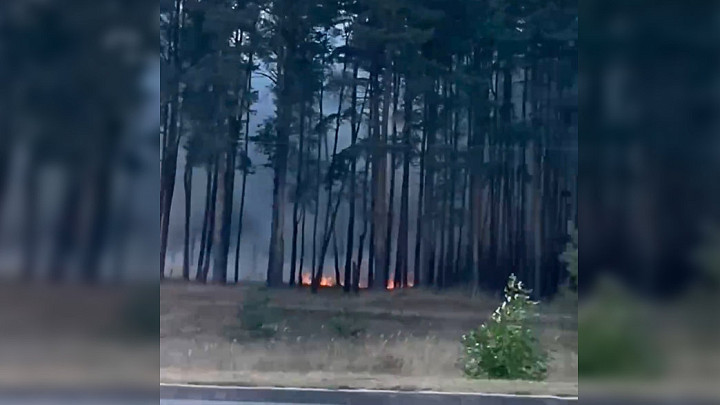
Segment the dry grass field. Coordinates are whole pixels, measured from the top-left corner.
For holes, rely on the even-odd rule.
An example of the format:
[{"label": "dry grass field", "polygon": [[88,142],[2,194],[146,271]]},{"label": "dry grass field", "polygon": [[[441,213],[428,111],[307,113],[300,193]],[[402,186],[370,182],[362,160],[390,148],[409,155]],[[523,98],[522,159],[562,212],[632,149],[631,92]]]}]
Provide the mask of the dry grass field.
[{"label": "dry grass field", "polygon": [[546,382],[502,381],[475,381],[464,378],[460,367],[462,334],[482,323],[496,307],[500,298],[469,296],[460,291],[434,292],[418,289],[384,292],[368,291],[346,295],[334,288],[323,289],[315,296],[306,289],[267,290],[257,285],[217,286],[176,283],[166,283],[161,286],[160,318],[161,380],[165,382],[201,383],[247,385],[472,391],[577,395],[577,313],[574,308],[556,304],[543,306],[534,322],[540,340],[551,356],[549,375]]}]

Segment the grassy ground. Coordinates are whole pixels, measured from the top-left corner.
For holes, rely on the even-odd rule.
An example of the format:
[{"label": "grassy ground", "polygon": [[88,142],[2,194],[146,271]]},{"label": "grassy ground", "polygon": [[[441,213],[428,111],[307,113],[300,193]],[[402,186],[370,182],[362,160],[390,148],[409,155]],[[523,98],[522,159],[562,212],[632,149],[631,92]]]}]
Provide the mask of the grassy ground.
[{"label": "grassy ground", "polygon": [[327,387],[515,392],[572,395],[577,395],[577,313],[574,308],[556,304],[544,307],[535,322],[542,343],[551,353],[550,373],[546,382],[471,381],[464,378],[459,367],[461,335],[487,319],[500,298],[482,297],[471,298],[460,292],[437,293],[423,290],[380,292],[364,291],[358,295],[346,295],[335,289],[325,289],[315,296],[305,289],[265,290],[257,285],[227,287],[174,283],[161,285],[160,329],[161,355],[161,379],[165,382],[197,382],[222,384]]}]

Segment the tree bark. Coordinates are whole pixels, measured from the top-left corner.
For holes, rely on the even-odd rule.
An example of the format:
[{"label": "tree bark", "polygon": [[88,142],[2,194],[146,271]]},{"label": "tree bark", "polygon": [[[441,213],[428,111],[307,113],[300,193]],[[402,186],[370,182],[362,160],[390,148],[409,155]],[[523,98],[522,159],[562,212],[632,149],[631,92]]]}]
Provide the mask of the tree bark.
[{"label": "tree bark", "polygon": [[[388,271],[386,264],[386,230],[388,218],[387,195],[387,186],[386,182],[387,172],[387,154],[386,145],[388,134],[391,88],[391,55],[389,49],[385,49],[383,77],[383,90],[382,131],[380,127],[379,114],[375,114],[373,121],[374,132],[373,159],[372,171],[374,203],[373,212],[373,242],[375,273],[380,282],[372,287],[378,289],[387,289]],[[373,90],[374,110],[379,111],[379,93]]]},{"label": "tree bark", "polygon": [[298,163],[298,168],[296,178],[295,200],[293,206],[293,222],[292,239],[291,262],[289,285],[292,286],[295,284],[295,280],[297,268],[297,252],[298,234],[300,202],[303,188],[303,168],[305,120],[305,104],[302,102],[300,115],[299,134]]},{"label": "tree bark", "polygon": [[424,275],[424,282],[426,286],[432,286],[434,282],[435,254],[435,239],[437,234],[429,230],[434,230],[435,218],[435,175],[437,155],[434,147],[435,143],[436,119],[437,109],[436,92],[433,87],[426,96],[426,102],[428,103],[427,120],[427,142],[425,161],[425,173],[423,226],[423,230],[427,230],[430,232],[423,232],[423,258],[422,267]]},{"label": "tree bark", "polygon": [[282,70],[278,75],[277,120],[277,141],[273,158],[274,178],[272,213],[271,235],[269,247],[269,256],[266,283],[268,287],[280,287],[283,283],[284,255],[284,233],[285,211],[287,196],[286,188],[287,184],[287,162],[292,103],[292,93],[290,87],[289,70],[289,61],[293,59],[287,54],[289,50],[285,50],[286,55],[281,58]]},{"label": "tree bark", "polygon": [[38,201],[37,196],[38,188],[39,164],[33,152],[28,162],[26,179],[24,186],[24,211],[23,270],[22,278],[26,281],[31,281],[35,279],[36,266],[37,262],[37,246],[38,226],[37,222],[38,210]]},{"label": "tree bark", "polygon": [[202,281],[206,283],[210,267],[210,263],[212,248],[214,240],[213,236],[215,232],[214,230],[216,225],[215,217],[217,201],[220,159],[217,155],[214,160],[213,173],[212,189],[208,215],[208,225],[206,245],[205,258],[203,265]]},{"label": "tree bark", "polygon": [[[350,170],[349,209],[349,214],[347,234],[346,239],[347,241],[344,273],[345,275],[345,280],[350,280],[353,252],[354,235],[356,208],[356,198],[357,200],[356,183],[357,155],[353,152]],[[354,148],[356,144],[358,132],[357,123],[357,80],[359,67],[356,61],[353,65],[352,91],[351,100],[351,143],[350,148]],[[350,283],[345,282],[342,289],[346,292],[350,291]],[[353,287],[355,284],[353,276]]]},{"label": "tree bark", "polygon": [[225,220],[227,207],[227,195],[229,190],[227,188],[227,152],[223,151],[218,158],[217,181],[217,195],[215,203],[214,232],[212,236],[214,244],[216,247],[214,253],[212,282],[222,284],[226,283],[227,263],[227,256],[226,241],[224,237],[227,229],[227,224]]},{"label": "tree bark", "polygon": [[[388,200],[387,228],[386,235],[386,253],[385,266],[387,279],[384,280],[384,284],[388,287],[390,280],[391,259],[392,251],[392,235],[394,218],[393,217],[395,193],[395,177],[396,154],[395,149],[397,142],[397,127],[393,118],[392,129],[392,135],[390,155],[391,155],[390,170],[390,192]],[[399,85],[397,75],[393,75],[393,106],[393,117],[397,116],[398,106],[398,93]],[[392,285],[396,288],[400,287],[401,277],[400,273],[395,272]],[[389,125],[389,122],[385,122],[385,125]]]},{"label": "tree bark", "polygon": [[[336,113],[334,136],[332,154],[330,157],[330,167],[336,163],[338,142],[339,140],[339,131],[342,120],[342,110],[345,86],[343,84],[340,89],[339,95],[338,106]],[[333,179],[330,178],[328,172],[327,197],[327,202],[325,210],[324,233],[323,240],[328,239],[330,234],[334,232],[334,217],[331,224],[331,213],[333,192]],[[318,271],[313,282],[313,292],[317,291],[316,283],[319,283],[322,276],[322,270],[324,267],[325,252],[326,248],[321,248],[321,253],[318,266]],[[342,73],[344,78],[347,66],[346,61],[343,65],[343,69]],[[338,195],[338,204],[342,198],[342,190]],[[320,182],[320,176],[317,181]]]},{"label": "tree bark", "polygon": [[[364,252],[365,250],[365,243],[369,229],[368,222],[369,224],[368,195],[368,175],[370,170],[366,160],[362,186],[362,198],[363,228],[359,237],[358,246],[358,259],[357,263],[358,273],[360,273],[362,268]],[[370,274],[368,274],[367,281],[369,282],[370,278]],[[359,282],[360,276],[358,276],[358,290],[359,288]],[[368,265],[368,273],[370,268]]]},{"label": "tree bark", "polygon": [[[169,123],[164,137],[161,164],[160,204],[161,224],[160,263],[160,279],[164,279],[168,238],[170,214],[174,192],[178,150],[181,134],[179,130],[180,114],[180,82],[178,81],[170,102]],[[180,35],[180,28],[182,24],[182,6],[183,0],[175,0],[173,15],[170,58],[172,64],[177,70],[181,69],[179,49]]]},{"label": "tree bark", "polygon": [[[319,134],[317,142],[316,169],[316,184],[315,207],[313,230],[313,242],[311,268],[311,284],[313,284],[316,277],[315,271],[317,262],[317,231],[320,214],[320,210],[321,170],[320,166],[322,146],[322,138],[327,136],[323,128],[322,137]],[[319,122],[324,119],[323,107],[324,89],[324,83],[320,86],[319,109]]]},{"label": "tree bark", "polygon": [[220,158],[216,220],[216,232],[215,237],[217,247],[215,253],[213,280],[216,283],[225,284],[227,281],[227,273],[228,255],[230,244],[231,218],[234,189],[234,181],[235,151],[237,147],[237,140],[240,130],[240,120],[236,117],[230,117],[228,127],[228,134],[227,139],[230,150],[221,153]]},{"label": "tree bark", "polygon": [[208,240],[208,230],[210,219],[209,220],[210,212],[210,205],[212,201],[212,192],[213,170],[212,165],[208,164],[206,168],[206,181],[205,206],[201,234],[200,247],[196,272],[196,281],[203,281],[203,272],[206,247]]},{"label": "tree bark", "polygon": [[166,137],[166,146],[163,151],[163,155],[161,169],[161,232],[160,255],[160,278],[163,279],[165,274],[165,265],[167,250],[168,238],[170,215],[174,190],[179,140],[178,129],[178,122],[180,115],[178,111],[179,107],[178,97],[176,94],[171,101],[170,114],[170,122]]},{"label": "tree bark", "polygon": [[[318,267],[315,273],[315,276],[312,282],[312,287],[311,289],[313,293],[317,293],[323,274],[325,257],[327,253],[334,229],[338,211],[342,198],[342,193],[344,189],[344,181],[343,180],[335,206],[332,210],[332,214],[330,216],[330,223],[326,226],[320,253],[318,260]],[[338,270],[338,277],[339,275],[339,268]]]},{"label": "tree bark", "polygon": [[333,232],[333,248],[334,258],[335,280],[336,280],[335,285],[340,286],[345,284],[349,284],[349,278],[341,280],[339,257],[338,245],[337,236],[335,232]]},{"label": "tree bark", "polygon": [[[424,206],[424,201],[426,170],[427,136],[428,132],[426,127],[423,127],[420,149],[419,189],[417,202],[416,231],[413,268],[413,283],[415,287],[421,286],[422,280],[421,281],[423,261],[422,252],[422,247],[424,239],[423,228],[423,224],[425,221],[423,212]],[[427,106],[424,106],[424,116],[427,117]]]},{"label": "tree bark", "polygon": [[186,160],[183,181],[185,196],[185,207],[184,230],[183,266],[183,271],[182,275],[184,280],[189,281],[190,277],[190,230],[191,212],[192,190],[192,165],[189,159],[186,156]]},{"label": "tree bark", "polygon": [[306,239],[306,235],[305,231],[306,227],[306,211],[305,207],[302,208],[301,231],[301,247],[300,252],[299,265],[297,277],[297,285],[302,287],[303,283],[303,274],[305,254]]},{"label": "tree bark", "polygon": [[[244,153],[243,159],[249,159],[250,121],[250,116],[252,81],[253,54],[251,52],[248,59],[248,67],[246,71],[247,81],[246,93],[244,97],[245,105],[245,118],[244,141],[243,151]],[[242,187],[240,199],[240,210],[238,224],[238,229],[235,252],[235,258],[234,279],[237,284],[239,281],[239,271],[240,245],[242,237],[243,223],[245,203],[246,189],[249,167],[243,163],[243,168]]]},{"label": "tree bark", "polygon": [[402,287],[408,286],[408,259],[409,205],[409,181],[411,153],[410,155],[412,126],[413,98],[410,87],[411,85],[406,77],[404,100],[404,113],[403,140],[403,171],[401,188],[400,209],[400,213],[397,248],[395,268],[396,280],[400,275],[400,282]]}]

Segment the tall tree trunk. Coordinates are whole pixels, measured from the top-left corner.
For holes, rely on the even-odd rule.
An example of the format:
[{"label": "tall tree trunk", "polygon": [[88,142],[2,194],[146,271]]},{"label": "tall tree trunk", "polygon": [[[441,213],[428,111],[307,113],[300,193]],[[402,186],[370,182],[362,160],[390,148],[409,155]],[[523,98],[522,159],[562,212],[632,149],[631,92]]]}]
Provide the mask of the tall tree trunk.
[{"label": "tall tree trunk", "polygon": [[[393,217],[395,193],[395,177],[396,155],[395,148],[397,144],[397,126],[394,117],[397,117],[398,111],[398,107],[399,79],[397,75],[394,75],[393,82],[393,115],[391,149],[390,178],[390,192],[388,200],[387,233],[386,231],[386,257],[385,261],[386,273],[388,279],[384,280],[385,286],[389,285],[389,281],[391,265],[392,245],[392,235],[394,218]],[[401,273],[395,272],[393,279],[393,286],[399,289],[401,281]]]},{"label": "tall tree trunk", "polygon": [[[455,245],[456,219],[455,205],[456,197],[456,188],[458,173],[458,166],[457,162],[458,156],[459,124],[459,111],[451,111],[447,120],[449,126],[451,124],[449,140],[452,148],[448,167],[450,188],[448,193],[449,197],[448,222],[448,234],[445,264],[445,286],[451,285],[455,280]],[[448,94],[450,105],[454,105],[459,104],[455,93],[452,84],[450,84]]]},{"label": "tall tree trunk", "polygon": [[253,55],[251,52],[248,59],[248,67],[246,71],[247,81],[246,92],[243,98],[244,102],[245,121],[244,134],[243,159],[246,159],[243,165],[242,186],[240,200],[240,210],[238,222],[238,228],[235,251],[235,256],[234,277],[235,283],[239,283],[239,274],[240,244],[242,239],[243,223],[245,204],[246,189],[248,173],[250,168],[247,164],[249,158],[250,122],[251,105],[252,101],[251,93],[252,87],[252,77]]},{"label": "tall tree trunk", "polygon": [[[372,287],[383,290],[387,287],[388,271],[386,264],[386,231],[388,217],[386,176],[387,178],[387,155],[386,144],[388,136],[391,89],[391,55],[389,49],[385,49],[383,77],[383,93],[382,130],[380,126],[379,114],[375,114],[373,121],[374,132],[372,173],[374,202],[373,221],[374,226],[373,237],[373,244],[375,267],[375,272],[381,282]],[[374,110],[379,111],[379,91],[373,91],[372,96],[374,100]],[[376,85],[375,89],[380,88]],[[375,76],[377,81],[377,73]]]},{"label": "tall tree trunk", "polygon": [[437,235],[434,231],[436,197],[434,188],[435,182],[435,172],[437,165],[437,155],[435,149],[435,138],[437,110],[436,91],[433,87],[426,96],[427,110],[427,142],[425,161],[425,173],[423,226],[423,230],[428,230],[423,235],[423,258],[422,267],[424,275],[424,283],[428,286],[432,286],[434,282],[435,254],[435,240]]},{"label": "tall tree trunk", "polygon": [[[169,123],[166,129],[163,144],[161,164],[160,202],[161,226],[160,261],[160,279],[164,279],[170,216],[174,191],[178,150],[181,134],[179,127],[181,115],[179,111],[180,107],[180,81],[173,84],[174,95],[172,93],[169,109]],[[172,16],[172,25],[170,43],[170,62],[176,69],[182,70],[179,51],[180,33],[182,22],[182,5],[184,0],[175,0],[174,9]]]},{"label": "tall tree trunk", "polygon": [[413,98],[410,87],[412,85],[406,75],[405,83],[404,98],[404,112],[403,139],[403,169],[401,189],[399,226],[395,268],[396,280],[400,275],[400,282],[403,287],[408,287],[408,275],[409,209],[409,183],[411,152],[410,154],[411,143],[413,102]]},{"label": "tall tree trunk", "polygon": [[303,189],[303,168],[304,146],[305,118],[305,105],[303,102],[301,106],[299,130],[298,168],[297,170],[296,181],[295,200],[293,206],[293,222],[292,239],[291,262],[289,285],[292,286],[295,284],[295,280],[297,268],[297,250],[298,236],[299,216],[299,211]]},{"label": "tall tree trunk", "polygon": [[269,256],[266,282],[268,287],[280,287],[283,283],[284,257],[284,233],[285,211],[287,196],[286,188],[287,184],[287,160],[292,108],[292,92],[290,87],[289,66],[292,59],[287,48],[285,54],[280,60],[282,71],[278,73],[277,127],[277,142],[273,158],[274,178],[272,213],[271,235],[269,247]]},{"label": "tall tree trunk", "polygon": [[[426,126],[423,126],[421,143],[420,148],[419,193],[418,191],[416,225],[416,231],[414,255],[413,270],[413,283],[415,287],[420,286],[423,281],[421,278],[424,259],[421,255],[424,238],[424,234],[423,225],[425,221],[423,211],[424,207],[425,191],[426,167],[427,143],[427,137],[428,131]],[[427,105],[423,106],[424,114],[424,118],[427,118]]]},{"label": "tall tree trunk", "polygon": [[301,220],[301,245],[300,252],[299,265],[297,277],[297,285],[302,287],[303,283],[303,274],[305,254],[306,240],[306,231],[305,233],[306,225],[306,210],[303,206],[301,214],[302,219]]},{"label": "tall tree trunk", "polygon": [[192,190],[192,164],[186,155],[186,161],[183,180],[185,196],[185,207],[184,230],[183,266],[183,271],[182,275],[184,280],[188,281],[190,278],[190,230],[191,212]]},{"label": "tall tree trunk", "polygon": [[[445,167],[439,170],[438,176],[441,182],[439,191],[440,197],[440,211],[439,228],[440,234],[439,253],[436,262],[436,274],[435,272],[436,287],[441,288],[445,287],[446,260],[445,256],[446,248],[445,244],[448,232],[447,221],[447,214],[449,203],[449,188],[448,164],[447,153],[443,153],[442,162]],[[447,142],[447,132],[444,137]]]},{"label": "tall tree trunk", "polygon": [[532,216],[529,222],[532,228],[532,246],[533,268],[533,286],[534,294],[540,294],[541,273],[542,259],[542,233],[541,222],[542,216],[541,212],[542,206],[542,174],[539,154],[537,150],[538,148],[532,140],[529,147],[530,158],[530,173],[532,192],[531,196]]},{"label": "tall tree trunk", "polygon": [[[357,155],[353,152],[350,170],[350,175],[349,206],[348,210],[349,214],[348,225],[346,240],[347,243],[346,248],[345,266],[344,270],[345,280],[350,280],[353,253],[354,233],[356,209],[356,198],[357,200],[356,183]],[[358,130],[357,125],[358,121],[357,114],[357,80],[359,68],[358,63],[354,61],[353,68],[351,106],[351,143],[350,148],[354,148],[357,141]],[[350,283],[346,281],[343,286],[344,292],[349,292],[351,287]]]},{"label": "tall tree trunk", "polygon": [[38,190],[39,164],[33,152],[28,161],[27,172],[24,187],[24,214],[23,267],[23,271],[22,278],[26,281],[32,281],[35,277],[37,258],[37,246],[38,226],[37,222],[38,212],[38,201],[37,194]]},{"label": "tall tree trunk", "polygon": [[[482,247],[485,242],[483,225],[485,218],[486,209],[483,205],[485,201],[488,180],[484,178],[476,163],[470,167],[470,199],[471,227],[470,232],[472,285],[473,294],[477,293],[481,280],[483,253]],[[490,123],[488,102],[490,89],[488,84],[478,84],[471,89],[473,95],[470,108],[472,126],[471,147],[471,155],[474,162],[480,162],[484,164],[488,162],[488,134]],[[472,64],[475,74],[484,76],[491,80],[492,76],[489,67],[492,52],[487,48],[477,46],[473,52]]]},{"label": "tall tree trunk", "polygon": [[464,238],[465,232],[466,212],[467,205],[468,177],[467,173],[461,173],[462,178],[461,193],[461,199],[460,215],[461,219],[459,223],[458,235],[458,239],[456,247],[454,273],[456,278],[455,281],[457,282],[461,281],[466,283],[467,279],[464,273],[464,269],[463,252],[467,251],[463,249],[465,241]]},{"label": "tall tree trunk", "polygon": [[218,194],[216,220],[216,233],[215,235],[217,247],[215,253],[213,280],[216,283],[225,284],[227,281],[227,273],[228,255],[230,244],[231,218],[234,189],[234,177],[235,155],[237,147],[237,141],[240,131],[240,121],[238,117],[230,117],[228,127],[228,135],[227,139],[230,150],[225,152],[221,153],[220,158],[221,167],[219,169]]},{"label": "tall tree trunk", "polygon": [[217,202],[219,169],[220,169],[220,157],[216,156],[214,159],[213,170],[213,175],[211,196],[208,214],[208,225],[206,245],[205,258],[203,265],[202,281],[206,283],[210,267],[210,263],[212,248],[214,240],[213,236],[215,233],[215,218]]},{"label": "tall tree trunk", "polygon": [[[302,205],[301,244],[299,266],[297,277],[297,284],[302,287],[304,278],[303,275],[307,243],[306,245],[306,229],[307,205]],[[305,172],[310,174],[310,162],[311,160],[310,155],[312,148],[311,142],[307,141],[305,147],[306,149],[305,154],[307,158],[305,162]],[[312,109],[311,107],[306,122],[307,127],[306,129],[307,133],[311,133],[311,129],[313,124],[312,117]]]},{"label": "tall tree trunk", "polygon": [[[316,167],[316,184],[315,207],[313,230],[313,246],[311,274],[311,285],[316,277],[315,273],[318,249],[317,248],[317,235],[318,223],[320,215],[321,180],[321,164],[322,138],[327,136],[323,128],[322,134],[318,136],[317,144]],[[320,87],[319,108],[319,122],[324,119],[323,105],[324,91],[324,83],[322,83]]]},{"label": "tall tree trunk", "polygon": [[[342,110],[345,86],[343,84],[340,89],[339,95],[338,106],[336,113],[334,136],[332,154],[330,157],[330,167],[336,164],[337,150],[339,138],[339,132],[342,120]],[[325,211],[324,230],[323,240],[328,239],[330,234],[334,232],[334,217],[331,224],[331,212],[333,192],[333,181],[328,175],[327,194],[327,202]],[[325,248],[321,248],[320,261],[318,265],[318,271],[313,282],[313,292],[317,291],[317,285],[320,281],[322,276],[322,269],[324,268]],[[348,62],[344,62],[342,73],[344,79]],[[342,198],[342,192],[338,196],[338,203]],[[320,182],[320,176],[317,181]]]},{"label": "tall tree trunk", "polygon": [[[360,273],[362,267],[365,248],[365,243],[369,229],[368,223],[369,225],[368,194],[368,183],[369,171],[368,162],[366,160],[362,186],[362,196],[363,228],[359,237],[358,248],[358,259],[357,264],[358,270]],[[368,274],[367,282],[369,282],[370,278],[370,274]],[[358,278],[358,289],[359,287],[359,276]]]},{"label": "tall tree trunk", "polygon": [[[330,221],[325,229],[320,254],[318,258],[318,267],[316,271],[315,276],[312,282],[312,292],[317,293],[323,274],[324,266],[324,262],[334,230],[337,215],[342,198],[342,194],[344,190],[344,180],[343,178],[337,200],[330,216]],[[338,269],[338,277],[339,275],[339,267]]]},{"label": "tall tree trunk", "polygon": [[170,110],[170,122],[166,137],[166,145],[163,151],[163,155],[161,169],[161,213],[161,232],[160,255],[160,278],[164,279],[168,239],[170,215],[174,191],[179,140],[178,128],[180,116],[178,111],[179,107],[178,95],[174,95],[171,103]]},{"label": "tall tree trunk", "polygon": [[334,258],[335,280],[335,285],[339,287],[340,286],[345,284],[349,284],[349,277],[341,281],[339,257],[338,245],[337,236],[335,232],[333,232],[333,250]]},{"label": "tall tree trunk", "polygon": [[218,158],[217,181],[217,195],[215,203],[214,232],[212,236],[215,247],[213,261],[213,269],[212,282],[222,284],[226,283],[227,265],[227,250],[224,236],[228,227],[225,221],[227,206],[227,195],[229,190],[227,188],[227,174],[228,166],[227,161],[228,159],[226,151],[221,151]]},{"label": "tall tree trunk", "polygon": [[203,271],[204,266],[206,246],[208,242],[208,231],[210,220],[210,207],[212,200],[213,164],[208,164],[206,167],[206,182],[205,205],[201,235],[200,247],[196,272],[196,281],[204,281],[203,277],[204,273]]}]

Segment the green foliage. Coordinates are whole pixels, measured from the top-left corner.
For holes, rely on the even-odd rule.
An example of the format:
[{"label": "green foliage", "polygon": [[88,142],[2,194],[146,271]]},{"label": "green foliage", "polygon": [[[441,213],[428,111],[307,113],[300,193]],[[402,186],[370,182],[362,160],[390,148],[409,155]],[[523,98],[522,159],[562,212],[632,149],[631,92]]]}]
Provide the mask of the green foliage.
[{"label": "green foliage", "polygon": [[339,336],[346,338],[357,337],[366,330],[365,326],[357,319],[351,316],[344,311],[337,315],[333,316],[328,323],[329,329]]},{"label": "green foliage", "polygon": [[571,241],[566,244],[565,250],[559,257],[560,261],[566,264],[568,272],[570,276],[570,288],[576,291],[578,286],[578,262],[579,258],[578,253],[578,243],[579,237],[577,228],[573,228],[570,233],[571,237]]},{"label": "green foliage", "polygon": [[511,275],[505,289],[505,299],[501,306],[496,309],[489,321],[478,328],[463,336],[462,341],[465,355],[464,362],[464,374],[471,378],[480,378],[484,377],[506,379],[543,380],[547,372],[547,357],[545,353],[540,347],[539,343],[528,323],[533,308],[537,303],[530,300],[530,291],[523,288],[522,282],[518,281],[515,275]]}]

